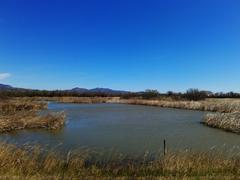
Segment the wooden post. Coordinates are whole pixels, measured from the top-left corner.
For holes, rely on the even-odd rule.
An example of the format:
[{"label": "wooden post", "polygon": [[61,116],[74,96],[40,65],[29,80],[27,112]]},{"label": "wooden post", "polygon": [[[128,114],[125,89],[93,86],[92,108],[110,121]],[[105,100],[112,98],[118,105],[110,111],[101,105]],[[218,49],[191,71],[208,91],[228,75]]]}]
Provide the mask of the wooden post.
[{"label": "wooden post", "polygon": [[164,145],[164,157],[167,153],[167,148],[166,141],[165,138],[163,143]]}]

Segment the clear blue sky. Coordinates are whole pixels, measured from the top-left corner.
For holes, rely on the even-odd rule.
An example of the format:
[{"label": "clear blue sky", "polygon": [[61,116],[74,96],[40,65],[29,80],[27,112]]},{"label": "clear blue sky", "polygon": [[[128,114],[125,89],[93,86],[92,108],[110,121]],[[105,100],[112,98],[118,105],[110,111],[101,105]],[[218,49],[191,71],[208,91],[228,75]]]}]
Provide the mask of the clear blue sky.
[{"label": "clear blue sky", "polygon": [[196,88],[217,91],[235,91],[240,92],[240,0],[234,0],[110,0],[0,0],[0,83],[9,84],[20,87],[46,89],[66,89],[78,86],[87,88],[104,87],[137,91],[149,88],[157,89],[162,92],[169,90],[178,91],[183,91],[189,88]]}]

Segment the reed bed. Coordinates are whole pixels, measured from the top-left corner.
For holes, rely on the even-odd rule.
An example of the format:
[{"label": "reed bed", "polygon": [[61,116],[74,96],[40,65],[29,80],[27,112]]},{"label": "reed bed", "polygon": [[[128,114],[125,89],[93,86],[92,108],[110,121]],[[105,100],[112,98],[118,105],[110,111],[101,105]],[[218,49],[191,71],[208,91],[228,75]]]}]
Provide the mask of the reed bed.
[{"label": "reed bed", "polygon": [[209,111],[214,112],[229,113],[236,112],[240,111],[240,100],[238,101],[224,100],[216,100],[216,99],[201,101],[184,101],[164,100],[153,100],[133,99],[124,100],[126,99],[120,99],[115,102],[121,103],[139,105],[144,105],[157,106],[166,108],[170,108],[187,109],[192,110]]},{"label": "reed bed", "polygon": [[141,179],[162,178],[178,179],[201,178],[227,177],[233,179],[240,176],[240,157],[225,157],[221,155],[215,155],[204,153],[181,152],[177,153],[170,153],[165,156],[157,155],[153,158],[146,155],[140,157],[132,158],[124,157],[120,155],[112,157],[111,155],[103,160],[103,158],[99,159],[97,155],[89,151],[77,151],[69,153],[64,156],[55,151],[43,152],[41,148],[28,146],[18,147],[4,143],[0,143],[0,177],[12,177],[28,179],[79,179],[84,178],[89,179],[111,179],[115,178],[124,179],[143,178]]},{"label": "reed bed", "polygon": [[116,98],[108,97],[36,97],[32,99],[35,99],[33,100],[44,101],[54,101],[64,103],[71,103],[88,104],[105,103],[107,103],[112,100]]},{"label": "reed bed", "polygon": [[240,134],[240,113],[210,113],[206,115],[205,115],[203,123],[211,127],[218,128],[228,131]]},{"label": "reed bed", "polygon": [[65,103],[85,103],[89,104],[98,103],[116,103],[127,104],[138,105],[157,106],[167,108],[171,108],[186,109],[193,110],[208,111],[215,112],[228,113],[239,112],[240,110],[240,100],[238,99],[210,99],[199,101],[198,101],[176,100],[163,98],[162,99],[150,100],[141,99],[137,98],[129,99],[122,99],[119,97],[38,97],[34,98],[29,98],[34,100],[43,101],[41,100],[48,101],[55,101]]},{"label": "reed bed", "polygon": [[22,111],[24,112],[19,112],[12,115],[0,115],[0,133],[8,132],[10,131],[24,129],[31,129],[42,128],[51,130],[55,130],[60,128],[64,126],[65,119],[65,115],[64,112],[53,113],[49,113],[46,115],[39,115],[37,112],[33,111]]},{"label": "reed bed", "polygon": [[47,109],[47,103],[38,101],[35,101],[29,98],[28,99],[24,98],[20,99],[18,99],[4,100],[0,101],[0,115],[10,114],[14,114],[21,111],[34,111],[38,110]]},{"label": "reed bed", "polygon": [[31,99],[21,98],[23,99],[15,99],[5,100],[0,102],[0,133],[8,132],[10,131],[24,129],[44,128],[46,129],[53,130],[61,128],[64,124],[65,120],[65,116],[64,112],[53,113],[49,113],[45,115],[40,115],[39,111],[47,108],[47,103],[42,102],[38,101],[35,101]]}]

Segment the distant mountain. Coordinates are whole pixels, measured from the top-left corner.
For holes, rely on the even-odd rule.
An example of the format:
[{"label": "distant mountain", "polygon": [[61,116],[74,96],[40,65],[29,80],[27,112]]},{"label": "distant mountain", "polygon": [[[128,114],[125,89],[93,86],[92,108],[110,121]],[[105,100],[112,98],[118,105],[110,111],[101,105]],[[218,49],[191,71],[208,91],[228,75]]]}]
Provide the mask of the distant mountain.
[{"label": "distant mountain", "polygon": [[[117,94],[115,95],[120,94],[125,94],[130,92],[127,91],[115,90],[107,88],[98,88],[90,89],[75,87],[75,88],[68,90],[60,90],[63,92],[70,92],[82,94],[85,93],[89,93],[89,94],[94,93],[113,94],[111,95]],[[0,85],[0,90],[6,90],[22,92],[32,91],[33,89],[16,88],[9,85],[1,84]],[[36,91],[36,89],[33,90]]]},{"label": "distant mountain", "polygon": [[127,93],[127,91],[113,90],[114,89],[104,88],[96,88],[88,90],[93,93],[105,93],[112,94],[116,94],[123,93],[121,94]]},{"label": "distant mountain", "polygon": [[78,93],[99,93],[114,94],[124,94],[129,92],[127,91],[115,90],[107,88],[100,88],[88,89],[76,87],[77,88],[74,88],[70,90],[67,91]]},{"label": "distant mountain", "polygon": [[7,90],[14,89],[12,86],[3,84],[0,84],[0,90]]},{"label": "distant mountain", "polygon": [[89,90],[85,88],[81,88],[77,87],[70,90],[66,90],[69,91],[77,93],[85,93],[89,91]]}]

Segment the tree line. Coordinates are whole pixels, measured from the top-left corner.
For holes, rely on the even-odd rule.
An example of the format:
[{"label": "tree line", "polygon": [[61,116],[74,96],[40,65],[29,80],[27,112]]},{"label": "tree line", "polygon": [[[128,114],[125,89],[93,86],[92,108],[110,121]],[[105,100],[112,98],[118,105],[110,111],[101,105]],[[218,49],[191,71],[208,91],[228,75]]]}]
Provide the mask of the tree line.
[{"label": "tree line", "polygon": [[165,97],[170,98],[176,100],[192,100],[194,101],[203,100],[207,98],[240,98],[240,93],[231,92],[225,93],[221,92],[219,93],[215,93],[208,91],[204,91],[196,89],[190,89],[183,93],[179,92],[168,91],[167,93],[161,93],[158,91],[149,89],[143,92],[118,93],[96,92],[88,92],[82,93],[70,91],[56,90],[52,91],[44,90],[31,90],[17,89],[14,89],[10,90],[0,90],[0,98],[3,99],[7,97],[62,97],[66,96],[73,97],[112,97],[117,96],[126,99],[134,98],[151,99],[157,99]]},{"label": "tree line", "polygon": [[56,90],[51,91],[45,90],[29,90],[16,89],[12,90],[0,90],[0,97],[39,97],[62,97],[66,96],[71,97],[109,97],[120,96],[123,94],[119,93],[113,93],[95,92],[88,92],[80,93],[72,91]]},{"label": "tree line", "polygon": [[240,98],[240,93],[231,92],[225,93],[222,92],[214,93],[210,91],[205,91],[197,89],[188,89],[185,93],[169,91],[166,93],[160,93],[159,91],[155,90],[147,90],[143,92],[131,93],[130,93],[123,95],[123,98],[129,99],[132,98],[137,98],[141,97],[143,99],[158,99],[164,97],[168,97],[175,100],[187,100],[196,101],[203,100],[207,98]]}]

